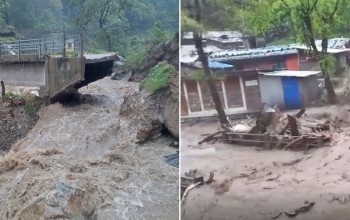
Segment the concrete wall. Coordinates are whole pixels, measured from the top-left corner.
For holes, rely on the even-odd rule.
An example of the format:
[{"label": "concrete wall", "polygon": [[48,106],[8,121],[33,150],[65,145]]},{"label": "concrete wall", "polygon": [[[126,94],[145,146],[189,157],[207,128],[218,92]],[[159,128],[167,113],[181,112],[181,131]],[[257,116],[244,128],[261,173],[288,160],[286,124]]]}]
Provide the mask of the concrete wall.
[{"label": "concrete wall", "polygon": [[84,80],[85,68],[85,58],[64,58],[58,57],[56,58],[49,58],[46,63],[47,69],[46,67],[46,72],[48,81],[47,82],[49,90],[49,97],[53,97],[62,92],[66,89],[72,84],[80,80]]},{"label": "concrete wall", "polygon": [[281,109],[285,108],[285,104],[283,90],[284,92],[281,77],[272,77],[261,75],[259,75],[259,81],[261,97],[262,97],[262,102],[268,104],[269,106],[273,106],[277,104]]},{"label": "concrete wall", "polygon": [[29,86],[40,87],[45,86],[45,63],[43,62],[36,62],[34,63],[0,63],[0,81],[5,81],[3,82],[7,85],[22,86]]}]

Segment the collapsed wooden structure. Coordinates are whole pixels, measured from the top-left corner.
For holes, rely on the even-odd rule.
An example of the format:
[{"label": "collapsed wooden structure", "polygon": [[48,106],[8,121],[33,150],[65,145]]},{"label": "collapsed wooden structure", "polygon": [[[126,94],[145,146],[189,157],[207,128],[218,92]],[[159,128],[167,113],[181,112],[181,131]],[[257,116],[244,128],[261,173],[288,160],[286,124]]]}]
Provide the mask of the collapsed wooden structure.
[{"label": "collapsed wooden structure", "polygon": [[[234,123],[231,125],[222,125],[222,129],[214,133],[209,135],[201,141],[199,143],[209,142],[214,143],[219,140],[227,143],[252,146],[260,146],[269,149],[273,148],[282,149],[294,149],[303,150],[312,148],[325,146],[323,145],[331,141],[331,137],[330,132],[332,125],[330,120],[320,122],[320,121],[308,119],[301,119],[301,116],[305,113],[305,109],[301,109],[294,115],[287,114],[287,116],[283,116],[283,114],[277,107],[271,108],[264,105],[256,120],[254,125],[250,128],[248,132],[236,132]],[[249,118],[250,122],[246,122],[245,125],[253,121]]]}]

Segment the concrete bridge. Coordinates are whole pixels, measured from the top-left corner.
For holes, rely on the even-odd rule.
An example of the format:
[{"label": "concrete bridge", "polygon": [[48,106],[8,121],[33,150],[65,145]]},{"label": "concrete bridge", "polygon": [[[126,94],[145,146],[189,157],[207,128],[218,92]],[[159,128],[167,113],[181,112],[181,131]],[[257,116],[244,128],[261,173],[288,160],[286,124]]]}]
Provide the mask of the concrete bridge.
[{"label": "concrete bridge", "polygon": [[[52,102],[56,102],[61,98],[73,91],[111,74],[113,70],[114,61],[117,60],[117,54],[113,53],[103,54],[83,54],[82,36],[79,40],[71,40],[72,38],[65,38],[60,42],[49,42],[38,39],[12,42],[0,43],[0,81],[4,81],[5,85],[21,86],[40,87],[40,94],[44,96],[49,96]],[[70,44],[68,44],[66,39],[69,39]]]}]

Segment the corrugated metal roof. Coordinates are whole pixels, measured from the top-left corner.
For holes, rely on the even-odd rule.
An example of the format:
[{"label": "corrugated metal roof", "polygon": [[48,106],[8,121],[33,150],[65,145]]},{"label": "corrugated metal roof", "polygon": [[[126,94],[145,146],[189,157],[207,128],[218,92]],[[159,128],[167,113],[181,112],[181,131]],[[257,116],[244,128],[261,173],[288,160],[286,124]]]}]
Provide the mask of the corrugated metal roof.
[{"label": "corrugated metal roof", "polygon": [[[327,53],[332,54],[342,53],[345,52],[350,52],[350,48],[328,48],[327,51]],[[305,45],[295,45],[297,46],[293,46],[297,49],[307,50],[311,48]],[[317,46],[317,50],[320,51],[322,51],[322,46]]]},{"label": "corrugated metal roof", "polygon": [[[328,40],[328,45],[327,52],[331,54],[334,54],[346,52],[350,51],[350,48],[346,48],[345,46],[349,43],[350,39],[350,38],[333,38]],[[294,47],[298,49],[302,49],[304,50],[309,49],[311,48],[306,45],[302,44],[295,44]],[[322,40],[316,40],[315,43],[318,51],[322,51]]]},{"label": "corrugated metal roof", "polygon": [[[348,38],[333,38],[328,40],[328,48],[331,49],[336,49],[345,48],[345,46],[349,41],[350,39]],[[316,40],[315,43],[317,47],[322,47],[322,40]]]},{"label": "corrugated metal roof", "polygon": [[267,76],[278,76],[297,77],[307,77],[312,75],[316,75],[321,73],[321,71],[299,71],[283,70],[283,71],[265,72],[259,72],[259,74]]},{"label": "corrugated metal roof", "polygon": [[290,54],[296,54],[297,50],[293,47],[290,45],[284,45],[280,46],[273,46],[269,47],[252,49],[244,50],[226,50],[214,53],[209,56],[210,60],[214,61],[227,60],[233,60],[246,59],[260,57],[274,56]]},{"label": "corrugated metal roof", "polygon": [[[184,63],[190,63],[194,62],[198,59],[197,50],[194,45],[184,45],[182,46],[181,47],[181,62]],[[203,48],[204,52],[208,53],[215,52],[223,50],[215,46],[209,45]]]}]

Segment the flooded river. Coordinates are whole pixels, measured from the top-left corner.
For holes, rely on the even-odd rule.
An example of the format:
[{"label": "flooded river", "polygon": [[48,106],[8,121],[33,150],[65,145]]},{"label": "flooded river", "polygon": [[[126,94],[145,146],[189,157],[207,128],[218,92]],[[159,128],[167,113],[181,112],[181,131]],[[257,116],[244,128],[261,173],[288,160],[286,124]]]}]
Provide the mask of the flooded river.
[{"label": "flooded river", "polygon": [[[122,81],[115,81],[105,78],[79,90],[83,94],[90,94],[85,104],[65,106],[58,103],[46,107],[40,111],[40,119],[28,135],[14,146],[11,152],[1,158],[0,163],[0,195],[1,219],[17,219],[24,213],[22,209],[30,210],[39,198],[47,199],[52,190],[58,183],[67,182],[77,184],[90,194],[89,201],[95,205],[95,213],[98,219],[178,219],[178,169],[165,163],[163,156],[177,152],[175,148],[169,147],[171,139],[164,137],[149,142],[143,145],[137,145],[128,140],[127,132],[132,132],[133,128],[127,126],[127,122],[121,122],[119,116],[119,109],[125,94],[137,90],[139,84]],[[55,216],[51,210],[46,205],[44,215]]]}]

